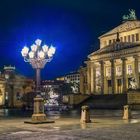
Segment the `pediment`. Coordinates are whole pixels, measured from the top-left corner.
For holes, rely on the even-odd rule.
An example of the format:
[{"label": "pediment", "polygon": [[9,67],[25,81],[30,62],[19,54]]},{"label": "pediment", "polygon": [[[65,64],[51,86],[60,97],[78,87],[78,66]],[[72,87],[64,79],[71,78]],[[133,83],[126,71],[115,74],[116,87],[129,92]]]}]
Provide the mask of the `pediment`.
[{"label": "pediment", "polygon": [[122,33],[120,32],[125,32],[138,28],[140,28],[140,21],[138,20],[134,20],[132,21],[127,21],[123,23],[115,28],[104,34],[99,37],[99,39],[103,37],[108,36],[114,34],[118,33],[116,32]]}]

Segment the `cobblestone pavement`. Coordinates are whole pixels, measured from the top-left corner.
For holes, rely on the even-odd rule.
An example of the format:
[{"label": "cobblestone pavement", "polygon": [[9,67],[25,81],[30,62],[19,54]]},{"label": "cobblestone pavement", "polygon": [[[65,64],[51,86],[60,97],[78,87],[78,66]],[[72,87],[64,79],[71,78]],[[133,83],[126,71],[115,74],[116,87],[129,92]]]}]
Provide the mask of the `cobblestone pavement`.
[{"label": "cobblestone pavement", "polygon": [[80,118],[65,118],[57,119],[56,118],[55,123],[49,124],[37,124],[39,125],[25,124],[23,122],[28,119],[21,118],[13,119],[1,119],[0,122],[0,140],[140,140],[140,119],[133,119],[129,121],[125,121],[121,119],[123,118],[117,117],[109,117],[111,118],[105,117],[101,117],[103,118],[96,118],[92,119],[92,123],[86,124],[80,124],[79,119]]}]

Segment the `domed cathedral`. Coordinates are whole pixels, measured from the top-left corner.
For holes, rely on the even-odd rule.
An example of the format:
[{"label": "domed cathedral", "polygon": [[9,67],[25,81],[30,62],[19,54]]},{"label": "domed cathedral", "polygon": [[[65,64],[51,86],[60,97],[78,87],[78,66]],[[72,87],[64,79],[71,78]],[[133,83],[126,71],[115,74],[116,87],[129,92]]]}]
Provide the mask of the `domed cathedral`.
[{"label": "domed cathedral", "polygon": [[125,94],[130,89],[139,89],[140,87],[140,21],[136,19],[135,11],[133,10],[129,10],[129,15],[124,15],[122,24],[118,26],[104,34],[99,37],[100,45],[100,49],[88,55],[88,60],[84,63],[86,63],[86,67],[81,67],[80,70],[80,92],[84,94],[98,94],[96,95],[103,94]]}]

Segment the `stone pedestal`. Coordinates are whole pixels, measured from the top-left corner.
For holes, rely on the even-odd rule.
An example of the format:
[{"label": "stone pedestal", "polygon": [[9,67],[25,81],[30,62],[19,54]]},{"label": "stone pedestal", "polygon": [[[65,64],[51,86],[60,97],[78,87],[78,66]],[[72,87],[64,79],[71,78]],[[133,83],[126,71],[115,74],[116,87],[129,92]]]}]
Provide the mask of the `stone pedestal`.
[{"label": "stone pedestal", "polygon": [[37,98],[34,98],[34,112],[32,116],[32,121],[42,121],[46,120],[46,114],[44,114],[44,107],[43,98],[39,96],[35,97]]},{"label": "stone pedestal", "polygon": [[90,123],[92,121],[90,120],[89,107],[87,106],[82,106],[81,117],[81,118],[80,122],[83,123]]},{"label": "stone pedestal", "polygon": [[44,112],[44,105],[43,98],[41,96],[37,95],[34,99],[34,110],[31,121],[25,121],[25,123],[37,124],[44,123],[54,123],[54,121],[52,120],[47,120],[46,115]]},{"label": "stone pedestal", "polygon": [[126,120],[131,119],[131,109],[129,105],[125,105],[124,107],[124,111],[123,118],[124,119]]}]

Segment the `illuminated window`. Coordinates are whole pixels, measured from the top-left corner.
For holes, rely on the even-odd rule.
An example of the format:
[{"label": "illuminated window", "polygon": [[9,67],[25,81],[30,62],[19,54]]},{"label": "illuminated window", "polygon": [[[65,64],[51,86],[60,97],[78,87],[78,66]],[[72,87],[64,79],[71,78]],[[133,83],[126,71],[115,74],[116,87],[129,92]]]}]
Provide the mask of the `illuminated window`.
[{"label": "illuminated window", "polygon": [[133,70],[132,69],[132,65],[130,64],[128,65],[127,66],[127,74],[132,74]]},{"label": "illuminated window", "polygon": [[106,70],[106,77],[111,77],[111,67],[107,67]]},{"label": "illuminated window", "polygon": [[122,74],[122,67],[121,66],[117,66],[116,69],[116,74],[117,76],[121,76]]},{"label": "illuminated window", "polygon": [[100,68],[98,68],[100,67],[96,68],[96,77],[97,77],[101,75],[100,72]]},{"label": "illuminated window", "polygon": [[99,66],[97,69],[96,67],[96,88],[99,90],[101,86],[101,74],[100,70],[101,70]]}]

